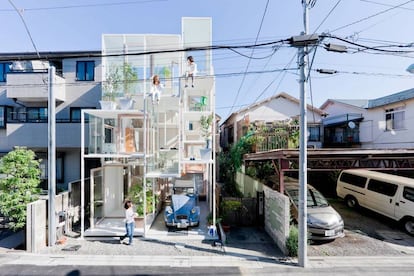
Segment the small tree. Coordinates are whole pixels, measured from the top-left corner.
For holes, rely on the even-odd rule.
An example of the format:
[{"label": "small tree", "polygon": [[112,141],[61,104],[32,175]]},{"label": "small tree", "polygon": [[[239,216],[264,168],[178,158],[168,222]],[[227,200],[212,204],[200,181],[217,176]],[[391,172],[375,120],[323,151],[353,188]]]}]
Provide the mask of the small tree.
[{"label": "small tree", "polygon": [[203,115],[200,117],[200,121],[199,121],[201,129],[201,133],[202,137],[206,140],[206,148],[209,148],[209,139],[211,139],[212,130],[211,128],[213,121],[213,114],[211,114],[207,116]]},{"label": "small tree", "polygon": [[35,159],[35,154],[34,152],[23,147],[16,147],[15,149],[3,157],[0,161],[0,173],[5,177],[0,179],[0,212],[10,220],[9,226],[14,231],[24,228],[26,224],[26,212],[27,204],[37,200],[40,190],[38,187],[40,183],[40,176],[41,172],[39,166],[39,161]]},{"label": "small tree", "polygon": [[111,66],[108,73],[106,75],[105,80],[103,83],[103,100],[112,101],[114,101],[120,87],[121,83],[122,76],[119,72],[119,68],[114,66]]}]

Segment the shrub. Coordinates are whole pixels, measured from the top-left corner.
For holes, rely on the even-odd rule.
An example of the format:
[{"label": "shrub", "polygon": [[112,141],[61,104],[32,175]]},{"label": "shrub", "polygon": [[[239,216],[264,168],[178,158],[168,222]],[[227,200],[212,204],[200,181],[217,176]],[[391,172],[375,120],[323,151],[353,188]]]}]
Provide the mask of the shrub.
[{"label": "shrub", "polygon": [[223,222],[230,225],[236,223],[238,223],[238,216],[239,216],[242,205],[241,201],[237,200],[225,199],[224,198],[220,205],[220,214],[223,219]]},{"label": "shrub", "polygon": [[28,204],[38,199],[40,191],[38,187],[40,183],[40,176],[41,172],[39,164],[39,160],[37,160],[34,152],[23,147],[16,147],[15,149],[3,157],[0,162],[0,174],[4,174],[0,181],[0,212],[10,220],[9,226],[14,231],[24,228],[26,224],[26,209]]},{"label": "shrub", "polygon": [[296,257],[298,254],[298,229],[296,226],[292,225],[293,226],[290,226],[289,236],[286,242],[286,247],[288,251],[289,256],[294,257]]},{"label": "shrub", "polygon": [[[127,199],[131,200],[136,209],[137,212],[139,216],[143,216],[144,214],[144,195],[143,188],[142,184],[133,184],[128,194]],[[155,199],[155,205],[157,204],[158,200],[158,198],[153,196],[153,194],[152,187],[147,187],[146,196],[146,213],[148,214],[153,212],[154,210],[153,205]]]}]

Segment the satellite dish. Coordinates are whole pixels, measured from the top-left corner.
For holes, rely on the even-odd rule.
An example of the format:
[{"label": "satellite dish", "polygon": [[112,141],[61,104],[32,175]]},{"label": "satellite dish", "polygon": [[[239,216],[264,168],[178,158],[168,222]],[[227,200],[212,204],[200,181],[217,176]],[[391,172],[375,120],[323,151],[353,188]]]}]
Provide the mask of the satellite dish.
[{"label": "satellite dish", "polygon": [[409,67],[405,70],[410,73],[414,73],[414,64],[412,64],[409,66],[407,66]]},{"label": "satellite dish", "polygon": [[354,129],[356,125],[355,124],[353,121],[349,121],[351,122],[348,122],[348,127],[352,129]]}]

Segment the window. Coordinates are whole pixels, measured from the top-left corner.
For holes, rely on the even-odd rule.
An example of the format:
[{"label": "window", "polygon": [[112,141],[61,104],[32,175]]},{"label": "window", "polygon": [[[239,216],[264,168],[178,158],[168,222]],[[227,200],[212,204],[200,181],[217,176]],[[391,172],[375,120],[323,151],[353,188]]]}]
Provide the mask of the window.
[{"label": "window", "polygon": [[[70,110],[70,122],[75,123],[80,123],[81,121],[81,110],[84,109],[96,109],[93,107],[82,107],[84,108],[78,107],[71,107]],[[88,122],[89,120],[89,114],[85,113],[85,122]]]},{"label": "window", "polygon": [[93,61],[78,61],[76,65],[76,77],[78,81],[92,81],[94,80],[94,76],[95,62]]},{"label": "window", "polygon": [[368,184],[368,190],[369,190],[383,194],[389,196],[394,196],[397,190],[398,186],[394,184],[388,183],[386,182],[373,179],[371,179]]},{"label": "window", "polygon": [[309,137],[308,140],[311,141],[320,141],[320,127],[318,126],[309,126],[308,129],[309,133]]},{"label": "window", "polygon": [[356,186],[364,189],[367,178],[359,176],[347,173],[342,173],[341,178],[340,176],[340,181]]},{"label": "window", "polygon": [[409,187],[404,187],[403,193],[403,197],[408,200],[414,202],[414,189]]},{"label": "window", "polygon": [[0,63],[0,82],[6,82],[7,77],[6,77],[8,72],[10,72],[10,68],[11,64],[10,62],[5,62],[7,63]]},{"label": "window", "polygon": [[0,128],[5,128],[6,124],[5,115],[5,108],[4,106],[0,106]]},{"label": "window", "polygon": [[387,109],[385,112],[386,127],[386,131],[403,129],[404,127],[405,113],[405,108],[403,107],[396,107],[398,108]]},{"label": "window", "polygon": [[[64,179],[64,157],[62,153],[57,153],[55,164],[56,168],[56,174],[55,172],[56,180],[58,183],[62,183]],[[41,172],[41,179],[48,179],[48,160],[47,156],[38,155],[43,158],[41,158],[40,166]]]},{"label": "window", "polygon": [[43,122],[47,121],[48,117],[48,113],[47,108],[41,108],[43,107],[38,108],[34,108],[30,107],[31,108],[27,108],[27,121],[30,122]]}]

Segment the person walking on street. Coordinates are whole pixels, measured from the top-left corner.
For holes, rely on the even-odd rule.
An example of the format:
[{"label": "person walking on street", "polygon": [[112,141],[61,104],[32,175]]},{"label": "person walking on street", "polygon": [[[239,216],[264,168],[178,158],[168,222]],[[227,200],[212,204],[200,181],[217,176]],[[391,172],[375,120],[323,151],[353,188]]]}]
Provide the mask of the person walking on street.
[{"label": "person walking on street", "polygon": [[133,211],[133,205],[130,199],[124,202],[125,214],[125,222],[126,234],[122,237],[121,238],[121,243],[124,243],[124,239],[128,237],[129,239],[128,243],[124,244],[131,245],[132,245],[135,226],[135,222],[134,218],[137,217],[137,213]]}]

